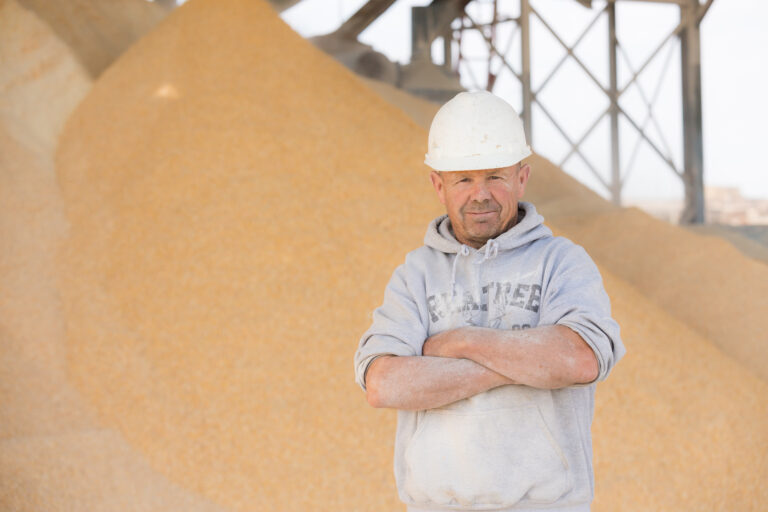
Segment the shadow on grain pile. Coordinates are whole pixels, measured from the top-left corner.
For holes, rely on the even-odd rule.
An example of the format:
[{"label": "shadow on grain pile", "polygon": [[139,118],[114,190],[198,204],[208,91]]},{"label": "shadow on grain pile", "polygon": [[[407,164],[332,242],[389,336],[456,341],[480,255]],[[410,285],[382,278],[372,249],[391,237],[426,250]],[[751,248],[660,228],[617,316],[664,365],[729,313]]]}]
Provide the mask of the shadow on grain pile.
[{"label": "shadow on grain pile", "polygon": [[33,12],[52,29],[62,42],[66,44],[80,63],[92,78],[96,78],[136,40],[152,28],[167,14],[166,10],[155,3],[144,0],[68,0],[62,1],[40,0],[17,0],[21,6]]}]

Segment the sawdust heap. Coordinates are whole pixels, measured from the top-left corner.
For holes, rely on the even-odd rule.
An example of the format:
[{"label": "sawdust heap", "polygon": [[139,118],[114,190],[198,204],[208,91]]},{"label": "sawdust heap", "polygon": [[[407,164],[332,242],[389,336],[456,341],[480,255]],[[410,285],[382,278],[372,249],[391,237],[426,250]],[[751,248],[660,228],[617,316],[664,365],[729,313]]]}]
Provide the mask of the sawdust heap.
[{"label": "sawdust heap", "polygon": [[[46,389],[24,386],[58,363],[57,385],[73,386],[72,401],[99,416],[98,430],[87,432],[91,416],[50,420],[50,436],[2,441],[0,454],[0,505],[11,510],[132,509],[214,510],[208,499],[229,510],[342,510],[399,510],[391,469],[395,417],[390,411],[370,410],[352,381],[350,358],[391,273],[406,251],[419,245],[427,222],[440,211],[421,164],[426,133],[345,70],[291,32],[265,3],[248,0],[192,0],[130,50],[98,83],[68,122],[57,160],[58,176],[70,228],[57,278],[64,317],[50,283],[51,261],[36,286],[48,286],[43,294],[28,296],[30,278],[13,282],[14,271],[0,273],[1,294],[24,299],[3,301],[0,319],[15,318],[16,325],[2,325],[3,403],[34,397],[32,411],[57,409],[42,397]],[[605,279],[629,353],[606,383],[599,386],[595,426],[596,510],[763,510],[767,507],[768,386],[715,348],[713,344],[604,268]],[[19,265],[25,256],[49,253],[63,233],[60,210],[36,221],[0,200],[0,217],[37,226],[44,245],[2,251]],[[571,181],[554,168],[546,174],[548,196],[533,197],[556,211],[573,200]],[[52,183],[30,186],[30,200],[56,203],[57,189]],[[52,342],[50,347],[11,341],[21,331]],[[29,361],[51,364],[15,368],[11,363],[23,345]],[[26,427],[20,421],[7,434],[20,436]],[[26,426],[49,419],[28,414]],[[8,415],[24,418],[22,404]],[[42,318],[33,307],[51,308]]]}]

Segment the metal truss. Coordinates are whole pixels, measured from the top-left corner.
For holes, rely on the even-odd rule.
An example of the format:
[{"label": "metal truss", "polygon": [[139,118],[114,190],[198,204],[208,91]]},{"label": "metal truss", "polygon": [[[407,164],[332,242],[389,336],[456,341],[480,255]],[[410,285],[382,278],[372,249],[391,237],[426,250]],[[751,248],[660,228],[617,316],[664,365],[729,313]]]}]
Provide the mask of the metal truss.
[{"label": "metal truss", "polygon": [[[570,145],[569,151],[558,164],[562,167],[577,154],[616,204],[620,204],[622,188],[633,169],[642,142],[646,143],[685,185],[685,207],[680,220],[685,223],[704,222],[699,31],[699,25],[713,0],[700,4],[698,0],[639,0],[677,4],[680,9],[680,21],[655,48],[637,69],[633,68],[617,36],[615,0],[607,0],[605,6],[597,11],[572,45],[568,45],[529,0],[520,0],[520,17],[499,16],[497,0],[492,0],[493,12],[491,22],[479,22],[464,9],[463,14],[450,28],[451,40],[444,40],[445,66],[458,73],[463,60],[469,59],[461,53],[461,41],[466,31],[478,31],[487,45],[487,77],[473,76],[470,66],[464,66],[469,79],[477,89],[493,91],[498,75],[506,70],[518,80],[522,87],[522,116],[526,133],[532,138],[532,105],[536,106]],[[540,95],[568,59],[574,62],[608,99],[608,107],[597,114],[587,130],[574,140],[557,121],[556,117],[540,99]],[[683,167],[678,169],[673,159],[672,152],[653,110],[676,50],[680,50],[682,67]],[[534,91],[531,86],[530,17],[535,17],[565,50],[565,54]],[[607,37],[609,60],[609,85],[603,85],[574,51],[602,17],[607,17],[608,32]],[[606,116],[610,119],[611,177],[607,180],[584,153],[581,146]],[[624,118],[636,133],[637,139],[625,169],[621,169],[619,155],[619,118]],[[632,87],[636,88],[646,109],[644,119],[637,120],[621,107],[619,100]],[[650,95],[641,85],[638,79],[667,48],[662,70]],[[497,48],[496,27],[503,23],[512,23],[516,25],[505,47]],[[516,70],[510,62],[510,50],[519,30],[521,45],[521,70]],[[619,56],[632,74],[630,79],[619,88],[617,74]],[[646,134],[650,124],[654,127],[661,141],[660,146]],[[450,62],[449,44],[458,45],[458,61]],[[435,27],[432,38],[424,42],[430,44],[435,37],[446,32],[446,27]],[[438,9],[442,0],[434,0],[429,9]],[[583,5],[591,7],[591,0],[577,0]],[[493,60],[501,63],[494,71]]]}]

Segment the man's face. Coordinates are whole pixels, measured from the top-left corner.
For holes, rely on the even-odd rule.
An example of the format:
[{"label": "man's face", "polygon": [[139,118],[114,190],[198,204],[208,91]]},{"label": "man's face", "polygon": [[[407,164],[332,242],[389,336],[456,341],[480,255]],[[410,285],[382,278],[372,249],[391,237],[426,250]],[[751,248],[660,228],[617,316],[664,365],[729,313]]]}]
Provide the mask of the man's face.
[{"label": "man's face", "polygon": [[432,172],[430,178],[441,202],[445,206],[455,235],[458,241],[477,249],[483,246],[487,240],[497,237],[516,223],[518,203],[523,195],[530,171],[528,164],[517,165],[502,168],[470,171]]}]

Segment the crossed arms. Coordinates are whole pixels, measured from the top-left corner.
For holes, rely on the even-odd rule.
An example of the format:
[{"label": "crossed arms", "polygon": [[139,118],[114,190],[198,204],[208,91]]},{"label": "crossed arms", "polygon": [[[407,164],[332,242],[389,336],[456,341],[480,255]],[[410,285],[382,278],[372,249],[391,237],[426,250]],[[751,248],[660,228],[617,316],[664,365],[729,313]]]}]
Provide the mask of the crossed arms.
[{"label": "crossed arms", "polygon": [[376,407],[418,410],[439,407],[505,384],[520,384],[534,387],[554,389],[576,384],[592,382],[598,375],[598,363],[593,351],[577,333],[562,324],[521,330],[503,330],[480,327],[463,327],[442,332],[428,338],[423,345],[422,356],[380,356],[371,363],[366,374],[366,394],[369,404]]}]

